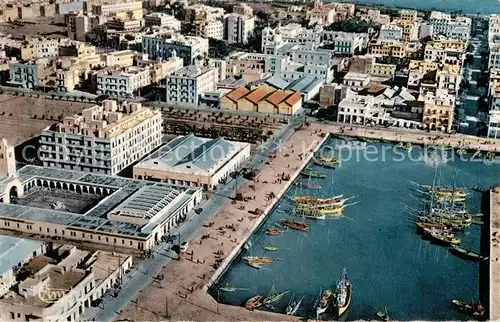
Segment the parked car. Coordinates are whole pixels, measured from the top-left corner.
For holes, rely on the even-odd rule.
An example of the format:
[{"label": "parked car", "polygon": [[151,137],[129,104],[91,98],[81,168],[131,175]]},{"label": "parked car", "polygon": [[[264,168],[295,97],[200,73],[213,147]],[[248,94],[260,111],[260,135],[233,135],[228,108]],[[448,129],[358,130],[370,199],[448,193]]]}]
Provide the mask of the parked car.
[{"label": "parked car", "polygon": [[185,242],[181,243],[180,250],[182,253],[186,252],[187,248],[188,250],[189,244],[186,240]]}]

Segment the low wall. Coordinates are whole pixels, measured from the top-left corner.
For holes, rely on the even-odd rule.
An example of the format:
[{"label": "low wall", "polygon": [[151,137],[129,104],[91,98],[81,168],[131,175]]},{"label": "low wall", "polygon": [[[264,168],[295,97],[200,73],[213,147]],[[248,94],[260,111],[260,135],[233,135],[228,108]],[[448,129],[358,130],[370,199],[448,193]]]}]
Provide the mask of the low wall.
[{"label": "low wall", "polygon": [[264,211],[264,212],[248,232],[243,237],[237,245],[226,258],[212,276],[203,288],[205,292],[222,276],[233,261],[241,251],[242,247],[250,238],[253,234],[265,221],[276,205],[302,171],[307,165],[317,151],[326,141],[330,136],[328,133],[317,145],[312,152],[308,156],[299,168],[290,178],[273,200]]}]

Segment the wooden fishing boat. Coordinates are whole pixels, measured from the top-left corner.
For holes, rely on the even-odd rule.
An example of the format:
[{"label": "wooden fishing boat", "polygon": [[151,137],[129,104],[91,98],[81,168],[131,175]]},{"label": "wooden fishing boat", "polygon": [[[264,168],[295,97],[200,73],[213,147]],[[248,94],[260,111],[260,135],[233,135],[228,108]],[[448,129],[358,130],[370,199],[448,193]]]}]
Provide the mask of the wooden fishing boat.
[{"label": "wooden fishing boat", "polygon": [[282,219],[281,218],[280,223],[292,229],[303,231],[309,231],[310,226],[309,225],[309,224],[293,220],[289,219]]},{"label": "wooden fishing boat", "polygon": [[264,249],[268,251],[278,251],[279,249],[278,247],[270,246],[265,246]]},{"label": "wooden fishing boat", "polygon": [[326,218],[326,214],[315,213],[312,213],[308,214],[302,215],[302,217],[310,219],[321,220],[325,220]]},{"label": "wooden fishing boat", "polygon": [[313,160],[313,162],[317,165],[335,169],[336,166],[339,165],[340,162],[341,161],[336,158],[318,157],[314,157]]},{"label": "wooden fishing boat", "polygon": [[283,232],[281,230],[277,228],[271,227],[272,228],[268,228],[265,233],[268,235],[277,236],[275,235],[279,235]]},{"label": "wooden fishing boat", "polygon": [[466,259],[476,261],[480,261],[488,259],[488,257],[486,256],[481,255],[481,254],[466,248],[452,244],[450,249],[449,250],[456,255]]},{"label": "wooden fishing boat", "polygon": [[344,205],[338,206],[313,207],[305,205],[300,205],[302,206],[297,206],[295,210],[297,214],[306,216],[307,215],[337,215],[337,216],[341,215]]},{"label": "wooden fishing boat", "polygon": [[446,233],[442,233],[434,231],[431,230],[431,231],[426,234],[432,238],[432,240],[433,240],[439,243],[450,245],[456,245],[460,244],[461,240],[460,238],[454,236],[454,234]]},{"label": "wooden fishing boat", "polygon": [[252,267],[253,268],[258,269],[262,268],[262,266],[258,264],[251,261],[246,261],[246,264]]},{"label": "wooden fishing boat", "polygon": [[321,172],[315,171],[308,169],[304,169],[300,174],[306,177],[315,178],[326,178],[328,177],[327,174]]},{"label": "wooden fishing boat", "polygon": [[337,196],[326,198],[322,198],[310,196],[299,196],[293,197],[291,198],[294,203],[300,205],[321,205],[338,204],[343,203],[346,199],[342,199],[343,195],[339,195]]},{"label": "wooden fishing boat", "polygon": [[261,306],[262,306],[262,302],[261,302],[263,298],[261,295],[257,295],[247,300],[245,304],[245,308],[249,310],[253,310]]},{"label": "wooden fishing boat", "polygon": [[389,321],[391,320],[387,313],[387,309],[386,307],[384,311],[377,309],[376,315],[379,320],[384,321]]},{"label": "wooden fishing boat", "polygon": [[274,262],[275,259],[270,257],[265,257],[249,256],[245,256],[247,257],[243,257],[243,259],[253,263],[260,264],[266,264]]}]

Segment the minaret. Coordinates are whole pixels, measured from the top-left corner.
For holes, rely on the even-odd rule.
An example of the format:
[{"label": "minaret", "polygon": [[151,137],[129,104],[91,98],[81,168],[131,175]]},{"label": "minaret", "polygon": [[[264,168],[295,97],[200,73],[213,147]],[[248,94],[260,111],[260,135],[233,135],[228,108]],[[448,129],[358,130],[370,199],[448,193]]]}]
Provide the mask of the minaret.
[{"label": "minaret", "polygon": [[2,138],[0,142],[0,175],[7,175],[8,177],[12,177],[16,175],[16,167],[15,154],[14,147],[9,145],[6,139]]}]

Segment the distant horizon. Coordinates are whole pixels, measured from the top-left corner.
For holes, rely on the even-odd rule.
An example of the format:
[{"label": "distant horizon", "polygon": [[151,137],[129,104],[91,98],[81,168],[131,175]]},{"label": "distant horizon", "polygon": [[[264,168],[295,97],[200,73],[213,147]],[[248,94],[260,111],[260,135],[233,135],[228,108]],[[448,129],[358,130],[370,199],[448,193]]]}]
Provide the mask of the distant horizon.
[{"label": "distant horizon", "polygon": [[[478,6],[477,0],[422,0],[417,2],[414,0],[326,0],[332,3],[336,1],[354,3],[362,5],[371,5],[398,8],[409,8],[419,10],[436,10],[448,12],[452,12],[461,11],[465,14],[473,14],[471,15],[480,14],[493,14],[495,13],[500,14],[500,0],[479,0],[482,2],[480,6]],[[475,12],[471,11],[472,8],[477,9]]]}]

